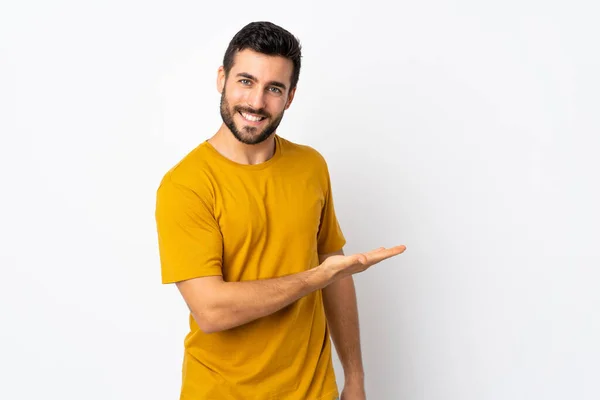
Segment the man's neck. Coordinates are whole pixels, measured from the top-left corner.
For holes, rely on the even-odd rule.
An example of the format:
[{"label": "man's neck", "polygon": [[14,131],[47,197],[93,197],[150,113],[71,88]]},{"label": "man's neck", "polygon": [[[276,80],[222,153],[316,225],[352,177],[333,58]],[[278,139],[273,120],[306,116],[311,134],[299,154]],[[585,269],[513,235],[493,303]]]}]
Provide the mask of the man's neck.
[{"label": "man's neck", "polygon": [[220,153],[220,154],[234,162],[247,165],[253,165],[262,163],[270,159],[275,154],[275,134],[272,134],[267,140],[255,145],[251,145],[243,143],[236,139],[229,129],[223,124],[216,134],[207,141]]}]

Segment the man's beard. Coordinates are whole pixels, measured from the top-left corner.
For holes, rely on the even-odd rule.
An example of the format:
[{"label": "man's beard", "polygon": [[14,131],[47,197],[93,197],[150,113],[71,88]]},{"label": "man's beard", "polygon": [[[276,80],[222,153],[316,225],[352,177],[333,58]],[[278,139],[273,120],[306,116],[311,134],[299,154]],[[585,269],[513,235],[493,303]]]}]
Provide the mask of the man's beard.
[{"label": "man's beard", "polygon": [[257,127],[249,126],[244,126],[240,129],[235,125],[232,112],[234,113],[244,112],[268,118],[271,118],[271,114],[267,113],[264,109],[255,110],[249,107],[235,106],[231,112],[230,107],[226,97],[225,89],[224,88],[221,97],[220,110],[222,119],[224,123],[229,129],[237,140],[243,143],[253,145],[258,144],[264,141],[274,132],[275,132],[281,121],[284,113],[283,111],[271,121],[271,123],[265,126],[261,132],[259,132]]}]

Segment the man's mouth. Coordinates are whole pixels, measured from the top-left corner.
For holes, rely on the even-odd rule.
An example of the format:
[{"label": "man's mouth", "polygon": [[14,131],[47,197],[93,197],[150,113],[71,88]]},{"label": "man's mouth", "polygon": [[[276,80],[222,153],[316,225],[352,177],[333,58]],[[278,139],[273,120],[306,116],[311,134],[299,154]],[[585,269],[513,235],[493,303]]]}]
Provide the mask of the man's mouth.
[{"label": "man's mouth", "polygon": [[239,114],[246,120],[250,122],[259,122],[265,119],[267,117],[262,116],[239,111]]}]

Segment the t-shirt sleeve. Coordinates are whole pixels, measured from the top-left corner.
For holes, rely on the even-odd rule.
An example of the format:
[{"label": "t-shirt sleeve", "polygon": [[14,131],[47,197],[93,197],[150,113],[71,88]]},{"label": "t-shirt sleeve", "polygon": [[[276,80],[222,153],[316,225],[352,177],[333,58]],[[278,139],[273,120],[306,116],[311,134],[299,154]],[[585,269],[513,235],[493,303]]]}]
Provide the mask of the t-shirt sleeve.
[{"label": "t-shirt sleeve", "polygon": [[346,242],[345,238],[343,234],[336,216],[331,187],[331,183],[328,169],[326,163],[324,170],[326,184],[325,199],[321,214],[321,218],[319,230],[317,238],[318,252],[320,254],[325,254],[335,252],[342,249]]},{"label": "t-shirt sleeve", "polygon": [[198,277],[222,275],[222,264],[223,242],[220,230],[208,201],[189,188],[174,182],[167,178],[161,182],[157,191],[155,216],[157,227],[162,283],[171,283]]}]

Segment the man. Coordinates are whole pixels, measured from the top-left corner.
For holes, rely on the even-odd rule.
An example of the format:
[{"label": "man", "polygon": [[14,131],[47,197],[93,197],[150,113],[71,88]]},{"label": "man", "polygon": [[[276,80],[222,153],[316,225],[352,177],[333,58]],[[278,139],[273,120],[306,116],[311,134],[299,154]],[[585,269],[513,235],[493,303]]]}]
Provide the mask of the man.
[{"label": "man", "polygon": [[288,141],[277,134],[276,129],[293,100],[300,71],[301,47],[294,35],[271,22],[249,23],[232,38],[218,72],[217,87],[221,95],[222,125],[216,134],[196,147],[165,175],[157,191],[156,216],[163,283],[176,283],[190,310],[190,330],[185,340],[181,399],[333,400],[339,397],[331,357],[330,332],[344,369],[345,383],[341,396],[343,400],[365,400],[364,373],[361,359],[356,298],[352,275],[404,251],[405,247],[381,248],[367,253],[344,256],[342,250],[345,240],[336,218],[326,161],[315,149]]}]

